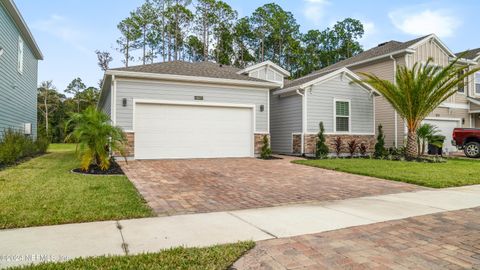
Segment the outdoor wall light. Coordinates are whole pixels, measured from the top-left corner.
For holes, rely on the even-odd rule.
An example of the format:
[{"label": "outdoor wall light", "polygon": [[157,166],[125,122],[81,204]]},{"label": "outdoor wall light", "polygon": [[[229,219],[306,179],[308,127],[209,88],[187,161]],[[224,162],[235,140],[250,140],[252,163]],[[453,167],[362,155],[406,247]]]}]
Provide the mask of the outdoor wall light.
[{"label": "outdoor wall light", "polygon": [[0,57],[4,54],[4,50],[1,46],[0,49]]},{"label": "outdoor wall light", "polygon": [[127,100],[128,99],[124,98],[122,100],[122,106],[125,107],[127,106]]},{"label": "outdoor wall light", "polygon": [[260,112],[263,112],[264,110],[264,105],[260,105]]}]

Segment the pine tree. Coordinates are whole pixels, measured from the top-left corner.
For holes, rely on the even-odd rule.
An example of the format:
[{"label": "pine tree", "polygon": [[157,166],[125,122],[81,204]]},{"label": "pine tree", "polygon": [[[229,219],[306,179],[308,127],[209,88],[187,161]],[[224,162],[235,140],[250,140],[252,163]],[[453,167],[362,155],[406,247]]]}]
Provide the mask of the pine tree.
[{"label": "pine tree", "polygon": [[375,145],[375,149],[374,156],[376,158],[382,158],[385,154],[385,140],[384,142],[385,137],[383,131],[383,130],[381,123],[378,127],[378,130],[377,141]]},{"label": "pine tree", "polygon": [[316,158],[325,158],[328,156],[329,150],[329,149],[325,142],[326,140],[324,134],[324,127],[323,122],[320,122],[319,125],[319,131],[317,137],[316,149],[316,153],[315,154]]}]

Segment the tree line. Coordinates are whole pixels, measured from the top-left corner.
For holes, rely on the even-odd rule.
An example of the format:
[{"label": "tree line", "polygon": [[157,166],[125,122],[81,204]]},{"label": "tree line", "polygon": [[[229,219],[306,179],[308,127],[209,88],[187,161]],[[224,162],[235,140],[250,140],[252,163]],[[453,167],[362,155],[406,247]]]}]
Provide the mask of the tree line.
[{"label": "tree line", "polygon": [[148,0],[116,25],[121,35],[116,41],[117,49],[122,55],[122,61],[126,67],[133,64],[147,64],[156,62],[181,60],[186,61],[214,61],[220,64],[232,65],[241,68],[254,63],[269,60],[279,64],[291,72],[293,78],[299,77],[362,52],[362,48],[358,41],[364,35],[364,28],[359,20],[347,18],[323,30],[314,29],[301,34],[300,27],[292,13],[283,9],[273,2],[259,7],[249,16],[238,18],[238,12],[225,2],[218,0],[198,0],[193,3],[191,0]]}]

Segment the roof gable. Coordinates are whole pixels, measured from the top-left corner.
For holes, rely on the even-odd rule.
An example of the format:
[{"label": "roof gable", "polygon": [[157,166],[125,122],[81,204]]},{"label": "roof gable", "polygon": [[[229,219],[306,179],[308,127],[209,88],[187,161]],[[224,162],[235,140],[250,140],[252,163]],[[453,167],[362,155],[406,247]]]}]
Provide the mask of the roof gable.
[{"label": "roof gable", "polygon": [[[282,94],[297,90],[304,89],[315,84],[322,83],[338,76],[346,77],[350,79],[351,81],[360,80],[361,78],[349,69],[344,67],[337,70],[309,76],[308,75],[299,79],[288,85],[284,88],[275,91],[274,94]],[[360,83],[359,86],[365,90],[372,93],[378,95],[377,91],[373,89],[370,85],[364,83]]]},{"label": "roof gable", "polygon": [[459,57],[463,55],[463,58],[475,61],[479,61],[480,59],[480,48],[476,48],[476,49],[467,50],[462,52],[456,53],[456,56]]},{"label": "roof gable", "polygon": [[435,42],[451,57],[457,57],[435,34],[431,34],[429,35],[408,47],[411,49],[415,49],[421,45],[427,42],[431,41]]},{"label": "roof gable", "polygon": [[36,42],[26,23],[20,13],[13,0],[0,0],[0,7],[4,7],[7,12],[10,16],[17,27],[23,38],[28,45],[35,57],[39,60],[43,60],[43,55]]},{"label": "roof gable", "polygon": [[289,72],[280,66],[276,64],[269,60],[249,66],[237,72],[239,74],[244,74],[264,66],[272,68],[286,77],[290,76],[290,72]]}]

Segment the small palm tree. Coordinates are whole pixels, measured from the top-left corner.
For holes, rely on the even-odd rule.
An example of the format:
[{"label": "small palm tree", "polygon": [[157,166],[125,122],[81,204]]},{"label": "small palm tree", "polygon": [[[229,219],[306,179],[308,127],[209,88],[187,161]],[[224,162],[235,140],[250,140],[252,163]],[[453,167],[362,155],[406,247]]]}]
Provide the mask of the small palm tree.
[{"label": "small palm tree", "polygon": [[464,66],[458,65],[458,59],[454,59],[448,66],[444,67],[433,65],[431,57],[426,63],[422,65],[417,62],[411,69],[404,66],[397,66],[396,83],[391,82],[380,78],[375,75],[367,73],[360,73],[365,78],[355,81],[357,83],[366,83],[370,85],[386,98],[401,117],[405,119],[408,131],[406,151],[406,157],[409,159],[415,158],[417,154],[417,135],[416,131],[420,127],[422,120],[426,117],[443,102],[457,91],[458,87],[463,87],[465,78],[470,75],[480,70],[479,68],[466,71]]},{"label": "small palm tree", "polygon": [[79,155],[81,162],[81,169],[85,171],[89,169],[90,165],[96,165],[103,170],[107,170],[110,166],[110,150],[119,152],[125,158],[125,150],[126,136],[120,127],[112,126],[107,115],[93,107],[89,107],[80,113],[73,113],[67,124],[67,128],[73,125],[73,131],[67,136],[65,140],[68,141],[73,137],[77,143],[77,152]]},{"label": "small palm tree", "polygon": [[436,146],[440,148],[443,146],[443,142],[441,146],[440,144],[439,146],[438,141],[434,140],[435,136],[438,136],[439,131],[437,127],[434,125],[428,124],[424,124],[418,128],[417,133],[417,134],[418,156],[424,155],[425,151],[425,146],[427,142]]}]

